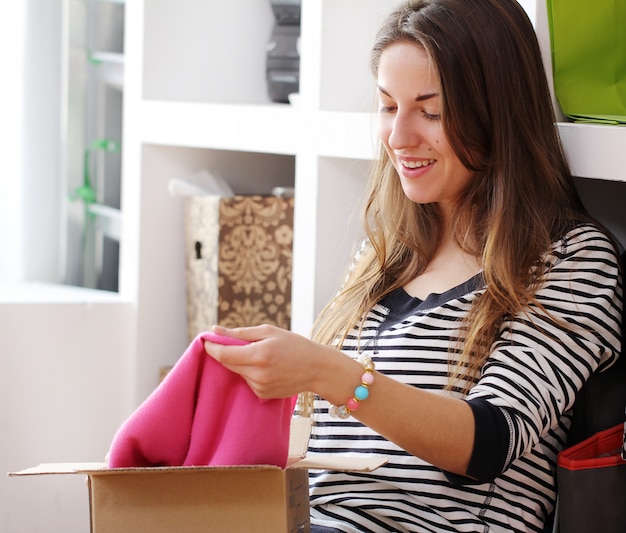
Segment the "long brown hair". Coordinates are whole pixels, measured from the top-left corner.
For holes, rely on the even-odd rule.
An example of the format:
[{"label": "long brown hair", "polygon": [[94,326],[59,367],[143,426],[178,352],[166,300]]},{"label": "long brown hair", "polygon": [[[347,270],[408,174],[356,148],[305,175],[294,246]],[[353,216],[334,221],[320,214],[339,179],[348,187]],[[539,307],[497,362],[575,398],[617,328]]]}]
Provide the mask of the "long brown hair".
[{"label": "long brown hair", "polygon": [[[415,43],[424,48],[438,74],[441,88],[443,129],[460,162],[477,174],[454,208],[452,219],[454,237],[462,248],[476,257],[482,266],[487,290],[474,302],[465,326],[459,377],[475,377],[484,362],[504,320],[534,301],[538,260],[548,251],[552,242],[577,223],[589,219],[577,193],[561,147],[541,55],[534,30],[526,14],[515,0],[412,0],[398,7],[382,25],[371,55],[371,69],[375,79],[381,55],[388,45],[400,41]],[[419,275],[432,259],[440,241],[443,224],[437,204],[418,205],[404,196],[397,173],[383,147],[373,169],[363,222],[369,243],[338,294],[323,311],[314,328],[314,338],[320,342],[341,344],[350,330],[361,323],[366,313],[382,297]]]}]

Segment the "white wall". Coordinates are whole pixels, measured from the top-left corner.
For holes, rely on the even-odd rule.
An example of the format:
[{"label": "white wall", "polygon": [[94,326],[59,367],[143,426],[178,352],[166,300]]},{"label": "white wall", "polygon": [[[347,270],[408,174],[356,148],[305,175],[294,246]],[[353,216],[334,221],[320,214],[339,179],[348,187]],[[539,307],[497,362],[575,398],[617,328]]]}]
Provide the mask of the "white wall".
[{"label": "white wall", "polygon": [[20,279],[22,268],[21,251],[22,247],[21,228],[16,222],[20,220],[23,183],[19,178],[21,170],[22,123],[21,118],[23,74],[22,62],[24,54],[23,45],[21,37],[24,24],[24,4],[20,2],[11,2],[0,5],[0,66],[2,74],[0,80],[0,114],[2,121],[0,128],[0,146],[2,146],[2,157],[0,157],[0,247],[2,258],[0,262],[0,280],[11,281]]},{"label": "white wall", "polygon": [[4,533],[84,533],[89,532],[87,490],[80,476],[20,479],[7,477],[7,473],[45,462],[103,460],[114,433],[132,409],[136,331],[135,306],[116,295],[81,290],[74,288],[22,282],[33,280],[56,282],[62,278],[60,204],[65,190],[60,178],[61,114],[61,34],[65,0],[28,0],[20,2],[3,2],[0,11],[0,116],[4,117],[0,129],[0,289],[0,531]]},{"label": "white wall", "polygon": [[22,254],[23,260],[23,279],[53,282],[59,282],[63,280],[60,237],[64,230],[61,226],[61,203],[66,190],[65,183],[61,178],[61,142],[62,38],[63,0],[27,0],[25,12],[24,40],[23,105],[21,114],[23,129],[21,158],[22,164],[23,210],[21,220],[23,231]]},{"label": "white wall", "polygon": [[0,130],[0,144],[3,153],[0,159],[0,248],[2,255],[0,266],[0,282],[12,282],[34,279],[44,281],[57,282],[61,279],[60,246],[61,225],[60,207],[63,190],[60,179],[61,26],[63,0],[27,0],[20,2],[4,2],[0,7],[0,114],[3,118]]},{"label": "white wall", "polygon": [[28,290],[14,291],[15,302],[7,289],[2,292],[3,300],[0,305],[0,530],[4,533],[86,533],[89,529],[89,511],[86,488],[83,476],[62,476],[9,478],[6,473],[49,462],[86,461],[103,461],[115,431],[131,410],[134,313],[132,305],[114,299],[86,302],[83,291],[63,295],[65,303],[56,302],[57,291],[35,286]]}]

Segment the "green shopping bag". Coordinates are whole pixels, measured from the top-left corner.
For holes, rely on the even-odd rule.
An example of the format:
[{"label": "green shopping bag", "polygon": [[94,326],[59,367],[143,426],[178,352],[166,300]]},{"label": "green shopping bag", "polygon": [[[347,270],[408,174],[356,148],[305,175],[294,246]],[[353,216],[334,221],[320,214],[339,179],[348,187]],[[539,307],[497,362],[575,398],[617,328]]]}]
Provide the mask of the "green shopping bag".
[{"label": "green shopping bag", "polygon": [[547,0],[550,31],[555,94],[563,113],[576,121],[612,124],[626,124],[626,0],[621,0]]}]

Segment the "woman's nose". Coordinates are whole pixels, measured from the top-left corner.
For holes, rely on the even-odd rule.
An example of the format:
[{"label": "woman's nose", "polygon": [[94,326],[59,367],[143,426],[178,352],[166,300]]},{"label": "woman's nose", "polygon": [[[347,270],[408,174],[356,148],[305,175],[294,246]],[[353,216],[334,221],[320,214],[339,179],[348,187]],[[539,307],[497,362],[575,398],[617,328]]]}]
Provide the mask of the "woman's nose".
[{"label": "woman's nose", "polygon": [[419,127],[413,117],[409,113],[397,112],[393,122],[388,141],[390,148],[399,149],[418,145],[421,141],[421,135],[419,131]]}]

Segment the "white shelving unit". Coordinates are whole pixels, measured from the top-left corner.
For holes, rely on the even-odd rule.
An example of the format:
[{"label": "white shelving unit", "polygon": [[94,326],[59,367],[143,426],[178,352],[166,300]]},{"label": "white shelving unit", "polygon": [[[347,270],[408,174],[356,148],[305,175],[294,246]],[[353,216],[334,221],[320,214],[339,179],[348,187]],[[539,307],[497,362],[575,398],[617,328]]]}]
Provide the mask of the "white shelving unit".
[{"label": "white shelving unit", "polygon": [[[588,124],[577,124],[567,120],[563,115],[554,96],[554,91],[551,87],[553,94],[553,103],[557,112],[558,126],[561,137],[572,172],[576,177],[603,180],[610,180],[622,182],[626,181],[626,128],[619,126],[612,126]],[[546,4],[546,0],[536,0],[527,9],[534,7],[534,21],[548,77],[552,80],[552,69],[550,39]]]},{"label": "white shelving unit", "polygon": [[64,186],[62,205],[66,213],[61,249],[64,256],[63,284],[116,292],[118,285],[119,256],[118,231],[121,219],[120,204],[122,123],[124,82],[124,4],[118,0],[67,0],[63,5],[63,75],[61,135],[62,153],[61,157]]},{"label": "white shelving unit", "polygon": [[[167,195],[167,181],[205,168],[222,176],[240,194],[267,193],[275,186],[295,186],[295,201],[292,329],[307,334],[317,313],[337,288],[359,227],[354,210],[362,195],[374,147],[372,113],[374,85],[368,70],[369,50],[381,17],[396,1],[387,0],[304,0],[302,10],[300,99],[297,106],[269,102],[265,78],[265,56],[273,21],[270,1],[248,0],[226,3],[185,0],[176,3],[160,1],[126,3],[124,147],[122,209],[124,213],[119,290],[137,304],[138,320],[137,355],[137,401],[153,389],[159,365],[171,364],[185,346],[185,290],[182,201]],[[346,31],[346,20],[353,20]]]},{"label": "white shelving unit", "polygon": [[[302,0],[300,97],[296,106],[271,103],[267,97],[265,77],[265,52],[273,20],[269,1],[243,0],[228,2],[185,0],[178,2],[137,0],[126,4],[124,149],[122,209],[124,213],[120,281],[122,294],[137,302],[138,319],[136,399],[141,399],[154,387],[158,365],[171,364],[185,346],[185,289],[182,202],[167,195],[167,181],[206,168],[226,178],[237,194],[268,193],[273,186],[295,186],[292,329],[307,335],[316,315],[338,287],[354,241],[360,232],[356,209],[363,195],[368,169],[376,149],[373,104],[374,83],[369,72],[369,51],[382,18],[398,0]],[[626,128],[560,123],[560,128],[575,175],[594,180],[580,185],[591,198],[601,182],[626,182]],[[547,59],[550,55],[545,8],[540,0],[534,18]],[[621,183],[618,191],[608,192],[613,201],[625,192]],[[590,203],[603,203],[603,192]]]},{"label": "white shelving unit", "polygon": [[[626,159],[626,127],[588,124],[577,124],[567,120],[560,111],[557,101],[553,96],[554,106],[557,112],[559,131],[572,173],[577,177],[577,184],[581,195],[589,211],[608,227],[616,236],[621,243],[626,246]],[[532,14],[549,79],[552,79],[552,71],[550,41],[546,2],[545,0],[532,1],[533,6],[526,6],[527,10],[534,10]]]},{"label": "white shelving unit", "polygon": [[576,177],[626,182],[626,127],[560,122],[559,127],[560,135],[565,147],[567,158]]}]

